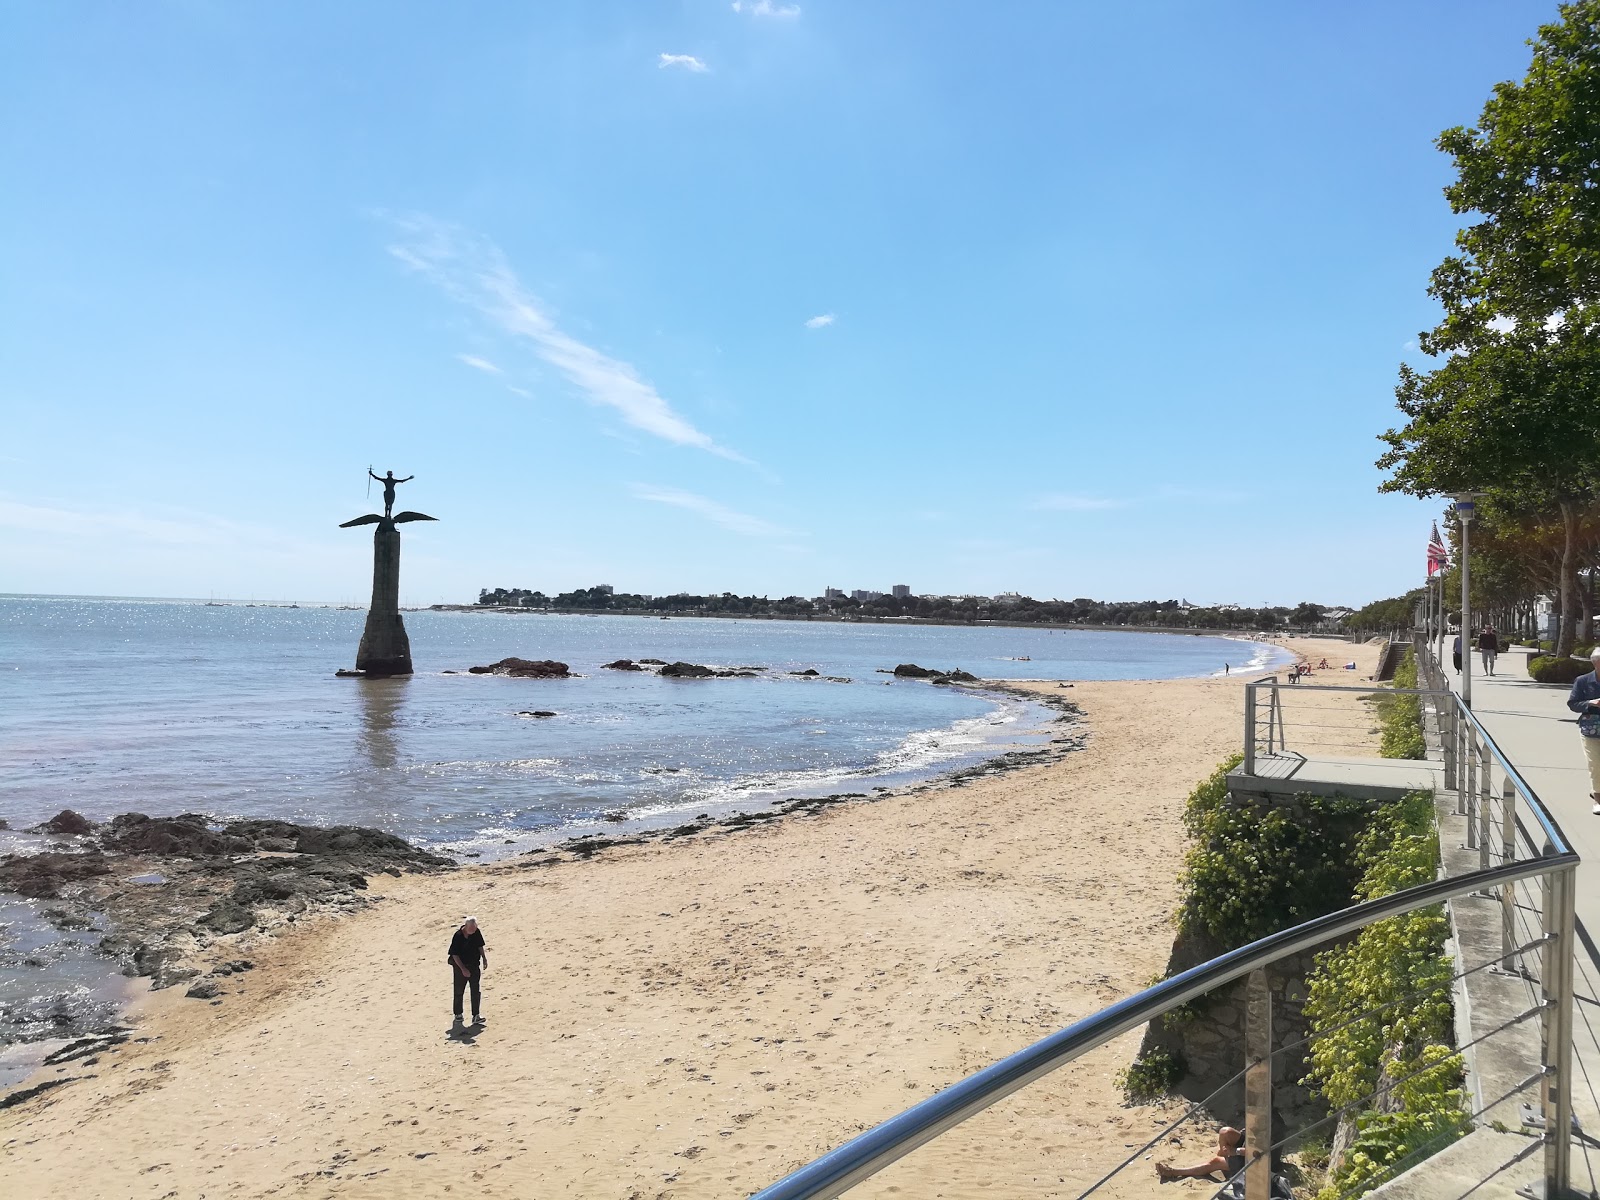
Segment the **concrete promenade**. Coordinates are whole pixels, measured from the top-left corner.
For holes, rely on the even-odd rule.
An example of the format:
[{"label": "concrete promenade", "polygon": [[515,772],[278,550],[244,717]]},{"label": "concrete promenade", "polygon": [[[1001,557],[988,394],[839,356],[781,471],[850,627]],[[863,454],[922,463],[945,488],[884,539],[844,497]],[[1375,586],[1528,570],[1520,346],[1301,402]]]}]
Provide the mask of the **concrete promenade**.
[{"label": "concrete promenade", "polygon": [[[1514,650],[1500,656],[1495,676],[1482,675],[1480,662],[1474,658],[1472,681],[1474,713],[1545,804],[1583,860],[1578,870],[1577,917],[1592,937],[1600,937],[1600,816],[1592,816],[1585,753],[1575,723],[1577,718],[1565,708],[1569,687],[1535,683],[1526,672],[1527,652]],[[1460,675],[1452,669],[1447,646],[1441,662],[1453,688],[1460,690]]]}]

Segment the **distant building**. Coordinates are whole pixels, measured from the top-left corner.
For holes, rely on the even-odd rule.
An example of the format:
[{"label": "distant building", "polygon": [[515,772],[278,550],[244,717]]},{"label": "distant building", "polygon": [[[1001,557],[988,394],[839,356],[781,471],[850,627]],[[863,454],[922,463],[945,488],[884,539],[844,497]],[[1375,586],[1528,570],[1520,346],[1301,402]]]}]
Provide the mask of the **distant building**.
[{"label": "distant building", "polygon": [[840,600],[845,598],[845,594],[841,589],[830,587],[825,589],[824,600]]},{"label": "distant building", "polygon": [[911,597],[911,590],[908,585],[898,584],[892,586],[891,591],[894,598],[903,600]]},{"label": "distant building", "polygon": [[1018,604],[1023,598],[1023,596],[1014,592],[999,593],[993,597],[993,602],[998,605],[1010,607]]},{"label": "distant building", "polygon": [[864,589],[857,589],[852,591],[850,595],[852,599],[863,603],[868,602],[882,598],[883,593]]}]

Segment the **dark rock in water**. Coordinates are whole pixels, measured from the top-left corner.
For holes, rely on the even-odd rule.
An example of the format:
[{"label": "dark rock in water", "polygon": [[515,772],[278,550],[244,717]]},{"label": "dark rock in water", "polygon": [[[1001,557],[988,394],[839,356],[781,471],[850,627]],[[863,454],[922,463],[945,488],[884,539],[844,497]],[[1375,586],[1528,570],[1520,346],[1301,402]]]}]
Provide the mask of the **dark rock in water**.
[{"label": "dark rock in water", "polygon": [[518,717],[543,718],[553,717],[558,715],[556,712],[547,710],[525,710],[517,713]]},{"label": "dark rock in water", "polygon": [[637,661],[641,664],[662,666],[666,665],[664,660],[656,658],[643,658]]},{"label": "dark rock in water", "polygon": [[0,831],[7,830],[11,827],[5,819],[0,818]]},{"label": "dark rock in water", "polygon": [[961,683],[978,682],[978,677],[961,669],[957,669],[943,674],[941,678],[945,682],[956,682]]},{"label": "dark rock in water", "polygon": [[629,659],[620,659],[603,665],[605,669],[625,671],[641,671],[645,668]]},{"label": "dark rock in water", "polygon": [[564,678],[570,675],[568,664],[551,660],[528,660],[515,657],[509,657],[487,666],[475,666],[468,668],[470,674],[494,674],[522,678]]},{"label": "dark rock in water", "polygon": [[95,827],[93,823],[73,810],[65,809],[47,821],[33,828],[30,832],[75,836],[90,834]]},{"label": "dark rock in water", "polygon": [[222,993],[218,983],[209,979],[202,979],[193,984],[185,993],[186,998],[213,999]]},{"label": "dark rock in water", "polygon": [[684,662],[677,662],[663,666],[659,673],[661,677],[684,678],[706,678],[715,676],[717,672],[710,667]]},{"label": "dark rock in water", "polygon": [[894,669],[893,674],[898,677],[917,678],[929,678],[937,674],[937,672],[914,664],[899,664]]},{"label": "dark rock in water", "polygon": [[61,885],[110,874],[112,869],[101,852],[63,853],[50,851],[34,855],[10,855],[0,858],[0,889],[33,898],[50,899],[59,898]]},{"label": "dark rock in water", "polygon": [[807,669],[805,670],[788,672],[791,676],[808,677],[815,677],[819,676],[819,672],[815,669]]},{"label": "dark rock in water", "polygon": [[106,847],[126,853],[143,853],[194,858],[207,858],[256,851],[254,841],[211,830],[206,817],[197,813],[168,818],[151,818],[142,814],[130,813],[116,817],[101,840]]}]

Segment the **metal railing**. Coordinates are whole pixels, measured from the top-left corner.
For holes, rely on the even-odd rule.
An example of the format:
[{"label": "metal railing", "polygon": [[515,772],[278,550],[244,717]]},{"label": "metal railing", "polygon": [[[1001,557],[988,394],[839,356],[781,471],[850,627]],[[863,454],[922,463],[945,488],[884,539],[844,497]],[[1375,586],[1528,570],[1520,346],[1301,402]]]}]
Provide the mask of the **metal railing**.
[{"label": "metal railing", "polygon": [[[917,1104],[755,1194],[753,1200],[821,1200],[839,1195],[1002,1099],[1117,1037],[1225,985],[1246,978],[1245,1068],[1082,1192],[1080,1198],[1092,1194],[1236,1083],[1244,1081],[1245,1200],[1267,1200],[1274,1155],[1359,1106],[1347,1105],[1316,1122],[1273,1137],[1272,1061],[1279,1056],[1307,1053],[1309,1038],[1274,1049],[1266,967],[1386,919],[1473,895],[1499,897],[1503,925],[1499,955],[1468,966],[1457,961],[1449,986],[1484,971],[1501,971],[1530,982],[1530,1002],[1523,1010],[1482,1034],[1461,1039],[1452,1055],[1416,1071],[1461,1070],[1464,1055],[1493,1036],[1518,1037],[1517,1028],[1538,1019],[1539,1037],[1526,1073],[1501,1094],[1466,1106],[1461,1120],[1471,1122],[1538,1084],[1545,1196],[1558,1198],[1570,1191],[1573,1090],[1574,898],[1578,857],[1543,803],[1477,720],[1450,691],[1434,686],[1416,689],[1341,689],[1352,693],[1421,694],[1429,705],[1424,717],[1439,735],[1452,788],[1459,779],[1457,808],[1480,854],[1476,867],[1303,923],[1200,964],[1059,1031]],[[1282,748],[1282,709],[1267,707],[1270,745]],[[1454,1128],[1395,1166],[1400,1170],[1462,1132]],[[1394,1006],[1416,1000],[1410,993],[1352,1019],[1378,1021]],[[1419,670],[1430,685],[1443,677],[1419,652]],[[1247,737],[1254,737],[1256,710],[1246,720]],[[1493,772],[1502,777],[1499,790],[1490,787]]]}]

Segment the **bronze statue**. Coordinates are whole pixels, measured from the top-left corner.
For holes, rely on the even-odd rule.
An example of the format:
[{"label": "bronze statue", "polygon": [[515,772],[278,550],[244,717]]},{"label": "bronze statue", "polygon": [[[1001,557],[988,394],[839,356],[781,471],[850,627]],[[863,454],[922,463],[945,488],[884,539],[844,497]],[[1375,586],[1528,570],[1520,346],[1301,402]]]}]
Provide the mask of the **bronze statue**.
[{"label": "bronze statue", "polygon": [[396,486],[415,477],[396,478],[390,470],[380,478],[369,469],[369,476],[384,484],[384,514],[369,513],[341,524],[341,529],[374,523],[374,565],[372,598],[358,652],[355,672],[340,672],[371,677],[409,675],[413,672],[408,639],[398,607],[398,586],[400,547],[399,523],[437,520],[429,515],[411,511],[392,513]]},{"label": "bronze statue", "polygon": [[414,476],[397,479],[393,474],[392,470],[387,470],[385,476],[381,477],[372,472],[369,466],[369,476],[384,485],[383,496],[384,494],[385,517],[390,516],[396,496],[396,486],[401,483],[411,481]]}]

